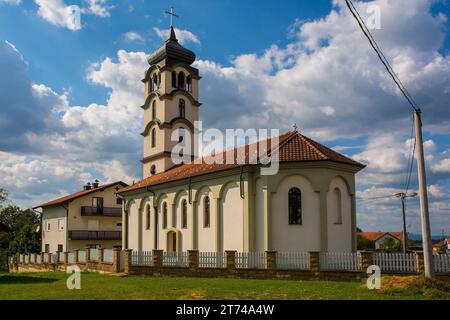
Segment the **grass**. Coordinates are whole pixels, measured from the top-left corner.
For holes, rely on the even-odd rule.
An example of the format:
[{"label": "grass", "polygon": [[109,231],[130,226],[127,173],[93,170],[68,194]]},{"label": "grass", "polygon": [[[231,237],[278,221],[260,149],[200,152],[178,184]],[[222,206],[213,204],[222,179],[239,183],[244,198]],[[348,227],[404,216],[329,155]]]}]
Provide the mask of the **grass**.
[{"label": "grass", "polygon": [[384,277],[382,281],[383,291],[369,291],[363,282],[293,281],[250,280],[232,279],[171,278],[165,277],[147,277],[135,276],[123,277],[86,273],[81,274],[81,290],[68,290],[66,286],[67,274],[61,272],[49,273],[0,274],[0,300],[26,300],[30,299],[49,300],[131,300],[170,300],[174,299],[191,300],[207,299],[254,300],[262,299],[315,300],[321,299],[332,300],[367,300],[390,299],[450,299],[450,283],[441,281],[427,281],[419,277]]}]

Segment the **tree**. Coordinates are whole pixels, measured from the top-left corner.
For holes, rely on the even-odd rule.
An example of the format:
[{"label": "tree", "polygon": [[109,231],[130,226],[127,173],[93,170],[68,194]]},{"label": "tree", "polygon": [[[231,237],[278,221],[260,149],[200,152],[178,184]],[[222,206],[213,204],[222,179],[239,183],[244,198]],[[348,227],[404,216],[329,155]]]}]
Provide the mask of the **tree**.
[{"label": "tree", "polygon": [[358,234],[357,239],[357,249],[360,250],[374,250],[375,248],[375,242],[367,239]]},{"label": "tree", "polygon": [[401,241],[396,240],[392,238],[388,237],[383,242],[379,248],[385,251],[388,251],[392,252],[401,251],[402,247],[402,245]]}]

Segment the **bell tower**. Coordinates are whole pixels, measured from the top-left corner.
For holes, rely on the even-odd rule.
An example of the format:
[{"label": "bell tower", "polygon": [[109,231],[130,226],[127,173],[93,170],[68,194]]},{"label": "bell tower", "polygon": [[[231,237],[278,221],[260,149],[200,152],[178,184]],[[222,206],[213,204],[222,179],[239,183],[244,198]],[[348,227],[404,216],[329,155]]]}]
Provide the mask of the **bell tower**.
[{"label": "bell tower", "polygon": [[172,160],[172,154],[176,145],[184,145],[185,150],[190,150],[181,155],[186,159],[193,160],[194,146],[194,122],[199,119],[199,108],[201,104],[199,100],[199,71],[191,66],[196,58],[194,53],[180,45],[177,38],[172,24],[168,37],[163,46],[151,54],[147,59],[150,66],[142,80],[145,86],[145,103],[142,107],[144,111],[144,130],[142,134],[144,138],[143,178],[165,172],[176,165]]}]

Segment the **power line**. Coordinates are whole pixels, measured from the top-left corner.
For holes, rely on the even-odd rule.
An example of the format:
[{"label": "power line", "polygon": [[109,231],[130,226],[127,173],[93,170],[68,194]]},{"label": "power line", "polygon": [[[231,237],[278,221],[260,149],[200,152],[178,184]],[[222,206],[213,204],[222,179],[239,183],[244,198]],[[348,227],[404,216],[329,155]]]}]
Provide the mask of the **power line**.
[{"label": "power line", "polygon": [[359,13],[353,4],[352,0],[345,0],[348,7],[353,16],[372,47],[378,56],[380,60],[404,96],[413,109],[416,111],[420,110],[420,109],[405,87],[402,82],[398,77],[392,67],[375,40],[361,17]]}]

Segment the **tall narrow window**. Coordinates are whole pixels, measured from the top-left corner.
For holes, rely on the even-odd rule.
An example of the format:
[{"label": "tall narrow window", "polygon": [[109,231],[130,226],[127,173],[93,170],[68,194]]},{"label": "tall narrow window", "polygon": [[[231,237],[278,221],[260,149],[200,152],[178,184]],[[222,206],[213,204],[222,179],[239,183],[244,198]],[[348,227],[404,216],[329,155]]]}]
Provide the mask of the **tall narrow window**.
[{"label": "tall narrow window", "polygon": [[172,73],[172,87],[175,88],[177,87],[177,75],[175,71],[173,72]]},{"label": "tall narrow window", "polygon": [[185,101],[184,99],[180,99],[179,102],[179,117],[181,118],[185,118],[186,115],[185,110]]},{"label": "tall narrow window", "polygon": [[167,229],[168,223],[167,203],[165,201],[163,204],[163,210],[162,208],[163,214],[163,229]]},{"label": "tall narrow window", "polygon": [[155,127],[153,130],[152,128],[151,137],[151,144],[152,148],[155,148],[156,146],[156,132]]},{"label": "tall narrow window", "polygon": [[204,200],[204,228],[209,228],[210,226],[210,200],[209,196],[206,196]]},{"label": "tall narrow window", "polygon": [[152,119],[155,120],[156,118],[156,101],[153,101],[152,106]]},{"label": "tall narrow window", "polygon": [[185,77],[183,72],[180,72],[178,75],[178,88],[183,89],[185,89]]},{"label": "tall narrow window", "polygon": [[153,90],[155,91],[159,89],[158,80],[158,78],[156,74],[155,74],[153,78]]},{"label": "tall narrow window", "polygon": [[156,173],[156,166],[154,165],[152,165],[150,171],[151,175],[155,175]]},{"label": "tall narrow window", "polygon": [[192,92],[192,79],[190,75],[188,75],[186,79],[187,89],[188,92]]},{"label": "tall narrow window", "polygon": [[187,228],[187,202],[188,201],[184,200],[182,202],[182,228],[185,229]]},{"label": "tall narrow window", "polygon": [[341,191],[339,188],[335,188],[333,191],[334,202],[336,205],[336,224],[342,224],[342,198]]},{"label": "tall narrow window", "polygon": [[300,189],[296,188],[293,188],[289,190],[288,200],[289,212],[289,224],[292,225],[301,225],[302,223],[302,204],[301,193]]},{"label": "tall narrow window", "polygon": [[146,208],[146,230],[150,230],[151,226],[151,214],[150,205],[147,205]]}]

